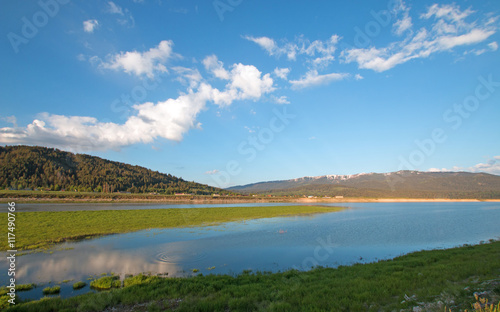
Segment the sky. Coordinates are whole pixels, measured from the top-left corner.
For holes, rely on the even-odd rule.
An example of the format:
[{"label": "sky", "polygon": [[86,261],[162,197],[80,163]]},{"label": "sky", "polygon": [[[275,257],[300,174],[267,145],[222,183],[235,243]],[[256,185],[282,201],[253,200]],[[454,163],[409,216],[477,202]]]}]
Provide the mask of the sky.
[{"label": "sky", "polygon": [[407,170],[434,171],[467,171],[500,174],[500,61],[499,52],[500,2],[496,0],[472,1],[313,1],[251,1],[245,0],[183,1],[167,0],[81,1],[60,0],[20,1],[7,0],[1,2],[0,19],[0,144],[47,146],[141,166],[212,186],[225,187],[250,183],[331,174],[350,174]]}]

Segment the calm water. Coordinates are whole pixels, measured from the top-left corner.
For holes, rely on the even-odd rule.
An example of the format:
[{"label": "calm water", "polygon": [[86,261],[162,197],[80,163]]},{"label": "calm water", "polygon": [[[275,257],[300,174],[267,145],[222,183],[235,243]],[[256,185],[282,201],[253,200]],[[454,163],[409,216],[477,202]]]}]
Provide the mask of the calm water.
[{"label": "calm water", "polygon": [[[202,274],[219,273],[237,274],[245,270],[278,271],[292,268],[307,270],[317,265],[334,267],[359,262],[368,262],[391,258],[410,252],[425,249],[445,248],[465,244],[474,244],[491,239],[500,238],[500,203],[351,203],[339,205],[349,207],[344,211],[310,216],[264,219],[241,222],[234,222],[216,226],[181,229],[155,229],[109,236],[85,241],[58,245],[51,254],[39,253],[24,255],[17,259],[17,283],[57,283],[69,278],[74,281],[61,285],[61,296],[66,297],[90,291],[88,287],[77,291],[72,291],[72,283],[80,280],[87,281],[88,276],[112,272],[122,275],[145,272],[166,273],[170,276],[193,276],[192,269],[198,269]],[[42,296],[42,286],[31,291],[18,293],[23,298],[38,298]],[[4,257],[0,261],[0,272],[7,272],[7,262]],[[140,205],[142,209],[154,207],[163,208],[157,205]],[[5,285],[7,281],[7,274],[2,274],[1,282]],[[203,207],[207,205],[189,205],[189,207]]]}]

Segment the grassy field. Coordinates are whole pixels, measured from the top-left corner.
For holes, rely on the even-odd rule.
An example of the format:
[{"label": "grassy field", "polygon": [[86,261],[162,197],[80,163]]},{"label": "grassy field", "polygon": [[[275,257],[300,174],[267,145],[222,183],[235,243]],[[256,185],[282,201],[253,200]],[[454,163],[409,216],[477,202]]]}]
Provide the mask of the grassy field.
[{"label": "grassy field", "polygon": [[63,300],[58,298],[46,299],[29,303],[19,303],[7,311],[101,311],[114,308],[118,311],[162,311],[166,310],[185,311],[401,311],[413,311],[414,307],[419,306],[421,311],[443,311],[446,305],[448,311],[478,310],[471,309],[471,304],[475,302],[474,292],[482,292],[480,296],[497,305],[500,297],[500,241],[486,244],[443,250],[425,251],[413,253],[390,260],[367,264],[361,264],[336,268],[317,268],[307,272],[300,272],[293,270],[280,273],[245,273],[237,276],[219,275],[198,276],[190,278],[141,278],[132,286],[94,294],[88,294]]},{"label": "grassy field", "polygon": [[[55,243],[71,240],[82,239],[99,235],[130,232],[152,228],[169,228],[219,224],[225,222],[264,218],[340,211],[345,208],[334,207],[308,206],[276,206],[272,207],[239,207],[217,208],[167,209],[131,210],[85,211],[45,212],[16,212],[16,249],[21,250],[40,248],[45,248]],[[7,237],[7,218],[3,218],[2,235]],[[7,238],[1,244],[2,250],[7,250]]]}]

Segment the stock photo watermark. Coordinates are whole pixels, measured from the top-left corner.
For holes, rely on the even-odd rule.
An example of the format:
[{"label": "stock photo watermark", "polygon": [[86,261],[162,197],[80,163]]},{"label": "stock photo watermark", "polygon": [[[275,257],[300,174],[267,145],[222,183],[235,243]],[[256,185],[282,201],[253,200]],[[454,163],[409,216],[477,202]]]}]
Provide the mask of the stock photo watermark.
[{"label": "stock photo watermark", "polygon": [[15,250],[16,246],[16,237],[15,233],[16,229],[16,206],[15,202],[8,202],[7,225],[7,239],[9,250],[7,250],[7,258],[9,265],[7,274],[10,278],[8,282],[10,283],[7,287],[8,290],[7,295],[11,298],[7,300],[10,304],[15,305],[16,293],[16,281],[15,277],[16,273],[16,256],[17,250]]},{"label": "stock photo watermark", "polygon": [[[247,139],[243,140],[236,148],[240,156],[246,156],[245,161],[249,163],[255,160],[259,152],[263,151],[274,139],[276,135],[284,130],[296,116],[287,112],[286,108],[284,105],[281,112],[277,109],[273,109],[274,116],[269,121],[268,127],[260,129],[256,135],[249,135]],[[239,175],[243,171],[240,162],[236,160],[231,160],[227,162],[225,169],[218,172],[212,175],[212,178],[219,188],[223,188],[228,187],[232,177]]]},{"label": "stock photo watermark", "polygon": [[223,22],[224,20],[224,14],[227,12],[231,12],[243,2],[243,0],[214,0],[212,4],[217,14],[220,21]]},{"label": "stock photo watermark", "polygon": [[382,30],[391,25],[394,18],[396,9],[400,6],[400,0],[391,0],[387,2],[386,9],[378,11],[370,10],[370,14],[372,19],[367,22],[363,27],[354,27],[355,34],[353,40],[353,47],[344,41],[339,42],[342,49],[350,49],[354,47],[359,48],[365,48],[369,46],[372,42],[372,40],[381,34]]},{"label": "stock photo watermark", "polygon": [[18,33],[14,32],[8,32],[7,37],[15,53],[18,53],[21,45],[25,45],[39,33],[40,29],[46,26],[49,22],[50,18],[54,18],[59,13],[61,5],[64,5],[70,2],[69,0],[41,0],[37,2],[40,9],[33,14],[30,19],[25,16],[21,18],[22,25],[20,30]]}]

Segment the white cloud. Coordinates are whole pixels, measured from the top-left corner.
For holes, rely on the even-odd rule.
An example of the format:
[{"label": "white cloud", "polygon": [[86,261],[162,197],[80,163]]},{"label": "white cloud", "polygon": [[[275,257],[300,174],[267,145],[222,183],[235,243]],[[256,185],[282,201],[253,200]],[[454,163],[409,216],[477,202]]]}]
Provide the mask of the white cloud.
[{"label": "white cloud", "polygon": [[216,77],[222,79],[228,80],[230,76],[229,72],[224,69],[223,64],[221,61],[219,61],[215,55],[210,55],[212,56],[207,56],[203,61],[206,70],[210,72]]},{"label": "white cloud", "polygon": [[203,83],[197,91],[190,90],[176,98],[154,104],[150,102],[133,106],[135,113],[123,125],[110,122],[100,122],[95,118],[89,117],[53,115],[44,113],[25,128],[0,128],[0,142],[6,143],[51,146],[78,151],[117,149],[123,146],[139,143],[152,143],[155,139],[160,138],[176,141],[180,141],[188,130],[202,127],[196,120],[197,114],[205,108],[206,102],[210,100],[212,88]]},{"label": "white cloud", "polygon": [[298,80],[289,80],[292,85],[292,89],[300,89],[319,85],[326,84],[332,81],[345,79],[350,74],[342,73],[333,73],[321,75],[320,76],[316,70],[311,70],[306,73],[306,75],[302,77]]},{"label": "white cloud", "polygon": [[192,89],[196,88],[203,79],[203,78],[200,73],[197,69],[188,68],[179,66],[172,67],[172,68],[179,76],[175,79],[178,81],[184,85],[190,86],[188,87]]},{"label": "white cloud", "polygon": [[257,44],[267,51],[269,55],[282,54],[283,52],[279,50],[279,49],[276,43],[273,39],[266,37],[259,37],[245,36],[244,38]]},{"label": "white cloud", "polygon": [[158,47],[152,48],[145,52],[139,52],[135,51],[119,53],[110,57],[110,61],[101,63],[100,66],[103,68],[118,70],[122,70],[130,74],[134,74],[138,76],[146,75],[150,78],[154,77],[155,72],[168,72],[165,64],[167,60],[173,57],[177,57],[179,56],[172,51],[173,41],[165,40],[159,43]]},{"label": "white cloud", "polygon": [[287,80],[287,75],[289,74],[290,70],[290,68],[275,68],[274,70],[274,74],[279,78],[284,79],[282,80]]},{"label": "white cloud", "polygon": [[500,175],[500,156],[495,156],[490,159],[485,163],[479,163],[473,166],[469,167],[459,167],[455,166],[450,169],[444,168],[438,169],[440,168],[430,168],[429,171],[434,172],[456,172],[460,171],[473,172],[481,172],[493,174]]},{"label": "white cloud", "polygon": [[488,46],[491,50],[492,51],[496,51],[498,49],[498,45],[497,42],[494,41],[494,42],[489,43]]},{"label": "white cloud", "polygon": [[206,170],[205,174],[212,175],[216,174],[220,171],[216,169],[213,170],[207,171]]},{"label": "white cloud", "polygon": [[99,24],[97,20],[93,19],[94,20],[87,20],[83,22],[83,27],[84,31],[89,33],[93,33],[93,31],[97,28]]},{"label": "white cloud", "polygon": [[124,15],[122,8],[114,3],[115,2],[109,1],[108,4],[108,9],[107,9],[109,13],[113,14]]},{"label": "white cloud", "polygon": [[262,75],[262,74],[254,65],[233,64],[231,71],[225,70],[222,62],[218,61],[217,57],[213,55],[204,59],[203,62],[207,70],[214,74],[218,78],[224,80],[228,80],[225,91],[219,91],[218,89],[214,89],[212,94],[214,103],[220,106],[225,106],[230,104],[235,100],[254,99],[258,99],[264,94],[274,91],[273,80],[269,74]]},{"label": "white cloud", "polygon": [[394,10],[393,14],[395,14],[397,18],[401,12],[403,16],[396,20],[396,21],[393,25],[393,31],[396,35],[400,36],[401,35],[408,30],[410,30],[413,25],[412,20],[412,19],[409,15],[410,10],[403,1],[399,1],[395,7]]},{"label": "white cloud", "polygon": [[354,78],[356,79],[354,80],[361,80],[365,78],[362,76],[363,75],[358,74],[356,74]]},{"label": "white cloud", "polygon": [[135,21],[132,15],[128,9],[123,9],[118,5],[111,1],[108,2],[107,12],[111,14],[118,15],[120,16],[117,20],[118,23],[125,26],[134,27],[135,23]]},{"label": "white cloud", "polygon": [[[436,4],[428,8],[427,12],[421,15],[421,19],[430,19],[434,16],[434,21],[429,28],[423,27],[414,33],[410,33],[404,40],[397,42],[392,42],[388,46],[381,48],[372,47],[363,49],[359,48],[353,48],[342,51],[341,55],[346,63],[356,62],[360,68],[369,69],[379,72],[382,72],[413,59],[420,58],[425,58],[434,53],[439,52],[447,51],[457,47],[470,45],[479,43],[484,41],[495,33],[497,29],[495,23],[491,23],[491,18],[482,21],[476,20],[470,23],[466,22],[466,18],[475,12],[469,9],[461,11],[459,7],[455,5],[440,5]],[[396,33],[400,32],[402,24],[396,24]]]},{"label": "white cloud", "polygon": [[286,42],[280,46],[274,39],[266,37],[260,37],[244,36],[243,38],[257,44],[266,51],[269,55],[279,57],[282,55],[286,55],[289,60],[296,60],[297,55],[304,55],[307,59],[306,61],[311,64],[314,68],[325,67],[327,66],[335,59],[334,54],[335,53],[337,44],[340,39],[339,35],[333,35],[328,39],[323,41],[321,40],[310,41],[302,36],[298,37],[294,42]]},{"label": "white cloud", "polygon": [[273,96],[271,97],[274,103],[282,105],[285,104],[290,104],[290,102],[286,96],[282,96],[278,97],[277,96]]},{"label": "white cloud", "polygon": [[[186,93],[182,93],[176,98],[172,98],[154,103],[150,102],[134,105],[132,115],[122,124],[111,122],[102,122],[93,117],[71,116],[66,116],[43,113],[30,124],[25,127],[5,127],[0,129],[0,143],[52,146],[75,151],[118,149],[124,146],[139,143],[151,143],[160,138],[179,142],[190,129],[201,129],[201,125],[197,120],[198,114],[207,108],[207,103],[212,102],[217,105],[224,106],[232,104],[235,100],[247,99],[258,100],[263,94],[274,91],[273,82],[269,74],[263,75],[254,65],[233,64],[226,78],[227,84],[222,91],[205,82],[198,70],[178,66],[171,68],[179,76],[178,80],[188,85]],[[171,53],[171,42],[164,41],[157,47],[143,53],[133,52],[122,53],[113,58],[113,62],[106,64],[111,68],[117,68],[139,75],[145,74],[149,75],[158,69],[158,62],[166,59]],[[214,56],[214,64],[220,64]]]},{"label": "white cloud", "polygon": [[463,23],[463,20],[474,12],[470,9],[465,9],[467,10],[461,11],[457,5],[453,4],[449,5],[444,5],[434,4],[428,8],[427,12],[421,15],[421,18],[425,19],[429,19],[434,16],[437,19],[443,19],[457,23]]}]

